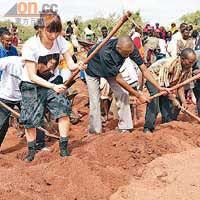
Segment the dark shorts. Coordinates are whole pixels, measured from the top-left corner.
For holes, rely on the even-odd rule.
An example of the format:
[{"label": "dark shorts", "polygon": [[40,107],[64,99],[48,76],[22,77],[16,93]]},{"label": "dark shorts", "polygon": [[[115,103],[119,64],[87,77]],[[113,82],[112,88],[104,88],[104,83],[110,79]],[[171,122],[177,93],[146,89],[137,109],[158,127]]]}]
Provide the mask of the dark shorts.
[{"label": "dark shorts", "polygon": [[71,104],[69,100],[67,98],[65,94],[58,94],[54,91],[50,89],[44,88],[31,83],[26,82],[22,82],[20,86],[21,93],[22,95],[21,108],[20,121],[24,124],[25,128],[36,128],[40,126],[43,126],[44,122],[44,115],[47,108],[49,112],[50,112],[55,120],[56,120],[64,116],[69,116],[71,112]]}]

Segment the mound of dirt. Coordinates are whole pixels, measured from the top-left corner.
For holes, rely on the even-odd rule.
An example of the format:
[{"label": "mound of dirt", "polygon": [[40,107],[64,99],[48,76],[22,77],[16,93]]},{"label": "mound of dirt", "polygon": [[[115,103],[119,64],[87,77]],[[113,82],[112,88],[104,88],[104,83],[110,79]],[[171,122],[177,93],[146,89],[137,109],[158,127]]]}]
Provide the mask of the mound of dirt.
[{"label": "mound of dirt", "polygon": [[[48,199],[65,200],[104,200],[109,199],[112,194],[113,199],[127,198],[134,199],[132,194],[140,194],[142,200],[142,190],[149,194],[149,199],[168,199],[172,199],[172,188],[177,188],[178,193],[183,189],[186,196],[190,194],[189,189],[185,189],[184,184],[180,178],[184,176],[190,178],[200,175],[196,171],[199,164],[195,157],[198,159],[198,153],[199,149],[193,150],[200,146],[200,139],[199,124],[184,114],[181,114],[180,121],[160,125],[160,118],[155,132],[152,136],[142,134],[144,120],[143,119],[145,107],[144,105],[139,106],[140,115],[142,116],[133,132],[129,134],[119,134],[115,129],[117,122],[110,117],[109,121],[104,126],[105,132],[100,135],[87,137],[88,119],[88,107],[84,105],[88,103],[87,91],[83,81],[79,81],[74,85],[74,89],[80,91],[74,102],[74,107],[77,111],[84,114],[80,123],[71,127],[70,136],[70,146],[71,156],[67,158],[60,158],[59,153],[58,142],[52,139],[47,139],[47,145],[51,148],[52,152],[38,152],[34,161],[29,164],[25,164],[22,160],[25,155],[27,150],[25,138],[17,138],[17,132],[14,128],[10,128],[4,143],[1,148],[0,155],[0,200],[9,199],[21,200],[25,199],[44,200]],[[194,186],[190,185],[198,190],[199,184],[195,177]],[[187,171],[191,165],[191,177]],[[197,199],[195,194],[188,199]],[[119,190],[123,185],[129,185],[124,188]],[[155,187],[156,195],[152,192]],[[188,151],[187,154],[179,152]],[[183,187],[178,188],[181,183]],[[129,188],[135,187],[133,191]],[[193,182],[188,181],[187,185]],[[189,109],[194,110],[193,106]],[[180,153],[173,155],[173,153]]]},{"label": "mound of dirt", "polygon": [[134,200],[132,199],[145,200],[165,199],[176,200],[186,200],[191,199],[195,200],[199,199],[200,191],[200,170],[199,172],[200,164],[200,148],[177,154],[170,154],[156,159],[146,166],[146,170],[140,180],[133,179],[129,185],[120,188],[115,194],[111,196],[110,200]]}]

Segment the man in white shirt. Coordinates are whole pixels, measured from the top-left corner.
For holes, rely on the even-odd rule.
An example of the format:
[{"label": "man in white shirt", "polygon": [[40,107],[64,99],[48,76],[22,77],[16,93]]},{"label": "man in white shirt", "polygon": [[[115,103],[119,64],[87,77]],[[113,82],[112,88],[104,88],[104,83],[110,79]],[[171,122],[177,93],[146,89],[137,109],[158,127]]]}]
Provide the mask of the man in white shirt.
[{"label": "man in white shirt", "polygon": [[106,26],[102,26],[101,30],[102,36],[98,39],[97,43],[101,42],[106,38],[108,34],[108,30]]},{"label": "man in white shirt", "polygon": [[180,30],[173,35],[171,40],[168,44],[167,49],[167,56],[169,57],[173,57],[177,56],[177,50],[178,52],[177,45],[178,41],[182,40],[182,33],[186,28],[187,30],[188,24],[184,23],[183,22],[180,26]]},{"label": "man in white shirt", "polygon": [[90,24],[84,29],[85,37],[86,41],[91,42],[95,37],[95,32],[91,29],[91,25]]}]

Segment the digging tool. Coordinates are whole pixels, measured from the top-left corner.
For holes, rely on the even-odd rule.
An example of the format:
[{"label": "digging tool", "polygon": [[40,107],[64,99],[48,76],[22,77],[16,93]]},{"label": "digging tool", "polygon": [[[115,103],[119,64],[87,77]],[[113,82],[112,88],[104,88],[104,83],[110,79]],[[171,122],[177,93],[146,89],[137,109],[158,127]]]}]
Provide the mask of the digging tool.
[{"label": "digging tool", "polygon": [[[97,47],[86,59],[84,62],[84,64],[87,64],[97,53],[108,41],[119,29],[128,19],[131,15],[131,13],[132,12],[128,11],[123,16],[118,23],[108,35]],[[68,87],[68,86],[71,82],[76,76],[79,72],[80,70],[77,69],[68,80],[64,82],[64,85]]]},{"label": "digging tool", "polygon": [[174,103],[173,105],[179,107],[177,108],[181,109],[182,112],[187,114],[198,121],[199,122],[200,122],[200,118],[191,112],[187,110],[187,109],[180,105],[179,101],[175,98],[177,97],[171,95],[169,99],[173,101],[171,102],[175,102]]},{"label": "digging tool", "polygon": [[[13,109],[11,108],[7,105],[1,101],[0,102],[0,106],[4,107],[6,109],[11,112],[14,117],[19,118],[20,116],[20,114]],[[45,129],[41,127],[36,128],[44,132],[46,136],[51,137],[57,139],[61,138],[60,137],[53,134],[51,134]]]},{"label": "digging tool", "polygon": [[179,106],[179,108],[180,108],[182,112],[186,113],[190,116],[197,120],[199,122],[200,122],[200,118],[191,112],[187,110],[187,109],[182,106]]},{"label": "digging tool", "polygon": [[[172,91],[184,86],[187,84],[200,78],[200,74],[198,74],[184,81],[183,82],[176,85],[170,88],[168,88]],[[161,92],[149,97],[150,100],[154,100],[153,99],[163,95],[167,93],[164,91],[162,92]]]}]

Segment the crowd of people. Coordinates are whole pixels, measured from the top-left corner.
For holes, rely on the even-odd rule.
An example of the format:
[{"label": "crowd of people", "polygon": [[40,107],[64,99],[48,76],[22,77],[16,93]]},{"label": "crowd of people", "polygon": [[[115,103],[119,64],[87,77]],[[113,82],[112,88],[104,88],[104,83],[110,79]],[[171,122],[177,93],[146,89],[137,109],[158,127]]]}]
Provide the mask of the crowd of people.
[{"label": "crowd of people", "polygon": [[[60,136],[59,145],[61,158],[71,155],[68,149],[68,136],[70,125],[70,114],[72,111],[72,105],[66,94],[67,87],[64,83],[71,75],[77,69],[81,71],[81,78],[86,80],[89,96],[89,124],[88,135],[99,134],[103,133],[103,127],[102,122],[108,120],[110,111],[111,103],[116,107],[115,112],[118,119],[118,132],[123,134],[133,132],[134,125],[133,120],[133,113],[137,114],[137,109],[133,109],[139,103],[147,103],[144,128],[144,134],[152,134],[155,129],[156,123],[156,117],[160,111],[162,115],[162,123],[164,123],[176,120],[180,111],[179,105],[188,108],[187,98],[191,97],[195,104],[199,117],[200,115],[200,85],[199,80],[182,87],[178,88],[176,92],[170,90],[170,88],[186,80],[196,74],[200,73],[200,44],[199,33],[190,25],[182,23],[178,29],[176,24],[172,22],[170,31],[166,31],[164,27],[156,23],[154,27],[149,24],[142,28],[133,23],[129,33],[118,37],[112,37],[96,54],[86,65],[81,61],[77,61],[76,54],[79,50],[78,38],[81,36],[78,26],[78,20],[68,21],[66,31],[63,31],[61,20],[57,13],[50,12],[41,14],[40,18],[35,26],[36,33],[23,44],[22,52],[22,56],[18,56],[16,46],[13,42],[13,39],[17,33],[17,28],[13,26],[11,30],[6,30],[1,33],[0,60],[1,79],[0,84],[0,101],[12,108],[18,105],[20,112],[20,116],[19,123],[24,125],[27,142],[28,153],[24,160],[26,162],[31,162],[35,157],[37,150],[49,150],[45,143],[44,132],[40,131],[40,127],[44,127],[44,118],[47,111],[51,113],[52,118],[58,123],[58,128]],[[4,138],[9,127],[9,120],[11,112],[1,105],[0,108],[0,147],[3,142]],[[106,26],[101,25],[101,35],[95,44],[88,52],[88,57],[107,36],[109,31]],[[85,39],[89,45],[97,37],[90,24],[84,29]],[[146,87],[151,97],[161,91],[163,95],[152,100],[148,96],[144,91],[144,87]]]}]

